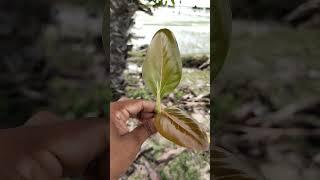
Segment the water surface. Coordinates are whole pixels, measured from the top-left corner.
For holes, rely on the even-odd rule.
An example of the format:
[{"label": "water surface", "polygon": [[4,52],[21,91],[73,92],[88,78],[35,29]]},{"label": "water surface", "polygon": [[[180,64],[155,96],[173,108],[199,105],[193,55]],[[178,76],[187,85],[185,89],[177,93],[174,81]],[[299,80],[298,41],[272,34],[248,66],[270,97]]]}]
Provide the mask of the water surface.
[{"label": "water surface", "polygon": [[181,53],[182,54],[187,54],[202,53],[209,54],[210,50],[210,11],[208,8],[194,9],[191,7],[181,6],[177,5],[175,8],[165,7],[160,7],[153,10],[154,15],[152,16],[140,11],[135,14],[135,24],[131,30],[135,37],[131,40],[131,44],[136,48],[146,44],[149,44],[152,38],[156,31],[162,28],[167,28],[171,30],[176,37]]}]

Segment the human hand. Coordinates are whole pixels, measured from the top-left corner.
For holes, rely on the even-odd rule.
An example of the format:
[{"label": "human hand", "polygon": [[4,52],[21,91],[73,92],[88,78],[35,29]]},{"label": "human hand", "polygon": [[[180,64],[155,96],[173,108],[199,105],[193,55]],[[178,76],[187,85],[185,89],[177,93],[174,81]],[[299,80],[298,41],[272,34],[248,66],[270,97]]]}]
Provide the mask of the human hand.
[{"label": "human hand", "polygon": [[[15,128],[0,130],[0,179],[7,179],[44,180],[42,179],[55,180],[75,176],[84,176],[88,179],[106,179],[107,141],[107,132],[108,126],[105,119],[92,118],[73,121],[66,121],[52,113],[46,112],[40,112],[34,116],[23,126]],[[139,150],[142,143],[152,134],[156,132],[152,122],[154,114],[154,103],[140,100],[125,100],[111,103],[110,108],[110,157],[110,175],[113,179],[117,178],[127,170],[134,160]],[[130,132],[125,124],[130,117],[137,117],[143,124]]]},{"label": "human hand", "polygon": [[46,112],[41,112],[32,117],[24,126],[16,128],[0,130],[0,179],[5,179],[44,180],[56,180],[64,177],[83,176],[87,179],[106,179],[106,161],[107,131],[108,127],[105,119],[100,119],[94,118],[72,121],[66,121],[52,113]]},{"label": "human hand", "polygon": [[[151,135],[157,131],[153,125],[153,120],[155,108],[155,104],[153,102],[141,100],[135,100],[121,99],[120,101],[114,102],[110,104],[110,180],[118,179],[129,167],[135,159],[138,153],[143,142]],[[130,117],[139,119],[142,124],[129,133],[126,123]]]}]

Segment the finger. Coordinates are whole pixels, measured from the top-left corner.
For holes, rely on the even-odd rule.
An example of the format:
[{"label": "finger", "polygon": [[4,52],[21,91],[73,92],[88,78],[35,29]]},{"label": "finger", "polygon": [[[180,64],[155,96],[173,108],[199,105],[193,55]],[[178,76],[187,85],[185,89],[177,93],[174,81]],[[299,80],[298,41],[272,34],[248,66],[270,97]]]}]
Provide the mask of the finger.
[{"label": "finger", "polygon": [[112,103],[111,104],[111,111],[110,109],[111,114],[111,118],[112,122],[116,128],[117,131],[119,135],[123,135],[129,132],[129,130],[127,126],[127,122],[129,119],[129,117],[136,117],[141,121],[143,121],[147,119],[153,118],[154,111],[155,105],[153,102],[141,100],[124,100],[128,98],[124,97],[123,96],[122,100]]},{"label": "finger", "polygon": [[130,117],[136,117],[139,113],[143,113],[147,112],[151,113],[155,112],[155,103],[150,101],[140,100],[127,100],[125,101],[121,101],[121,107],[128,112]]},{"label": "finger", "polygon": [[152,113],[141,113],[138,117],[139,120],[143,122],[143,121],[154,118],[154,115],[156,114]]},{"label": "finger", "polygon": [[51,174],[47,172],[47,170],[40,166],[38,162],[33,159],[29,157],[20,161],[20,162],[17,166],[17,171],[18,171],[21,178],[26,179],[42,180],[43,179],[52,180],[56,180],[60,179],[60,178]]},{"label": "finger", "polygon": [[[105,119],[90,118],[81,120],[67,121],[48,126],[47,125],[40,127],[19,127],[6,130],[1,137],[12,137],[8,141],[10,146],[1,147],[5,153],[6,149],[10,152],[10,149],[17,149],[17,158],[27,156],[32,152],[42,152],[39,154],[33,156],[31,160],[36,160],[42,168],[47,170],[54,174],[55,177],[70,176],[78,176],[83,174],[88,164],[97,158],[101,154],[106,153],[107,145],[107,135],[109,131],[108,125]],[[25,167],[34,167],[32,166],[26,165]],[[16,142],[11,145],[10,142]],[[28,163],[29,159],[24,162]],[[59,169],[63,169],[63,171],[59,171]],[[42,179],[49,179],[47,178],[39,178]],[[24,155],[18,155],[22,153]]]},{"label": "finger", "polygon": [[129,132],[129,130],[125,122],[121,121],[113,121],[112,123],[114,124],[115,128],[117,131],[119,135],[121,135],[125,134]]},{"label": "finger", "polygon": [[86,169],[88,164],[92,161],[96,159],[99,154],[105,153],[106,148],[107,130],[107,125],[105,121],[101,119],[93,119],[91,120],[86,120],[68,121],[64,123],[49,128],[43,128],[40,130],[46,132],[46,137],[42,140],[45,140],[47,145],[47,149],[58,159],[64,169],[64,175],[78,175],[83,173]]},{"label": "finger", "polygon": [[[111,103],[111,111],[110,109],[111,115],[111,119],[113,122],[118,131],[121,135],[126,133],[129,132],[127,125],[127,121],[129,120],[129,117],[133,117],[142,116],[142,114],[147,113],[153,113],[154,111],[155,105],[153,102],[141,100],[122,100],[124,101],[119,101]],[[145,115],[148,116],[144,118],[150,118],[153,116],[151,115]]]},{"label": "finger", "polygon": [[124,134],[128,132],[129,132],[129,130],[127,126],[127,122],[129,118],[129,114],[125,111],[121,110],[114,110],[117,112],[113,112],[113,110],[111,110],[112,115],[114,115],[115,116],[111,117],[112,123],[116,128],[116,129],[120,135]]},{"label": "finger", "polygon": [[55,124],[59,122],[63,122],[61,121],[65,120],[59,117],[55,114],[47,111],[40,111],[31,117],[24,125],[24,126],[29,127],[33,126],[50,125]]}]

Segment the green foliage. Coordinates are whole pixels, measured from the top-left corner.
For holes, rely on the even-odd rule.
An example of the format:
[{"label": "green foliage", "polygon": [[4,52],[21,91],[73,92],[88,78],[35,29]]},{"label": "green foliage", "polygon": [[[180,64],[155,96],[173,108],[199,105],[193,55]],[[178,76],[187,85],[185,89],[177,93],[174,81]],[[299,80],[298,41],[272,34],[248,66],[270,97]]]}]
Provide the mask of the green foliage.
[{"label": "green foliage", "polygon": [[205,161],[197,161],[194,157],[198,158],[198,156],[194,156],[194,154],[186,152],[183,152],[175,159],[170,162],[167,168],[167,170],[165,169],[160,173],[161,177],[165,179],[177,179],[192,180],[196,180],[200,179],[201,175],[199,170],[200,169],[196,168],[200,166],[200,168],[204,165]]},{"label": "green foliage", "polygon": [[162,169],[160,172],[160,176],[162,180],[168,180],[168,178],[164,171]]},{"label": "green foliage", "polygon": [[[167,6],[168,4],[168,0],[148,0],[148,1],[153,3],[153,7]],[[170,1],[173,7],[174,5],[175,7],[175,0],[170,0]]]},{"label": "green foliage", "polygon": [[126,89],[127,93],[127,96],[134,99],[140,99],[151,100],[152,98],[151,94],[147,91],[146,90],[145,88],[135,88],[137,87],[131,88],[132,87]]}]

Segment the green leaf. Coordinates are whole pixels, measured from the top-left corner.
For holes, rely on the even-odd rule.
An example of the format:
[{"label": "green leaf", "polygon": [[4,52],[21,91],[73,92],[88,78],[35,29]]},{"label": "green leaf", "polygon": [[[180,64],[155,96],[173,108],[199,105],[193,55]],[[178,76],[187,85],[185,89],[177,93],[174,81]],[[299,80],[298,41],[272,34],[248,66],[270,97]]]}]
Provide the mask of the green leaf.
[{"label": "green leaf", "polygon": [[186,113],[181,110],[177,108],[166,108],[156,115],[155,126],[158,132],[163,136],[169,140],[181,146],[198,150],[208,150],[209,146],[208,139],[205,129],[196,121]]},{"label": "green leaf", "polygon": [[229,49],[232,29],[232,15],[229,0],[214,0],[213,7],[213,34],[212,38],[213,42],[213,58],[211,66],[212,68],[211,72],[211,76],[212,80],[215,79],[218,73],[221,69],[224,63],[228,53]]},{"label": "green leaf", "polygon": [[231,153],[222,148],[215,146],[211,147],[211,151],[213,151],[213,179],[226,180],[264,180],[265,178],[259,173],[257,169],[255,169],[243,160]]},{"label": "green leaf", "polygon": [[157,7],[163,6],[163,0],[159,0],[157,3],[157,1],[153,1],[156,3],[152,6],[156,8]]},{"label": "green leaf", "polygon": [[175,38],[173,34],[170,30],[166,29],[159,29],[154,36],[147,51],[146,58],[144,61],[142,69],[142,74],[144,81],[146,85],[157,98],[157,112],[161,111],[160,100],[166,95],[174,90],[180,82],[182,74],[182,64],[180,56],[180,52]]},{"label": "green leaf", "polygon": [[204,129],[198,122],[194,120],[186,113],[177,108],[171,108],[161,109],[161,99],[166,95],[174,90],[178,85],[181,79],[182,73],[182,64],[178,45],[172,32],[167,29],[160,29],[154,36],[147,51],[146,59],[144,61],[142,69],[142,75],[146,85],[156,97],[156,114],[155,127],[162,136],[179,145],[197,150],[207,150],[209,146],[208,138]]}]

